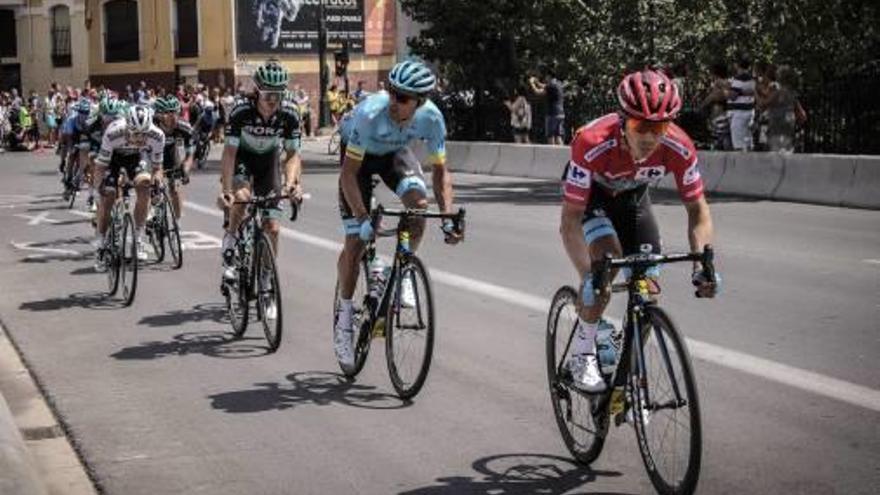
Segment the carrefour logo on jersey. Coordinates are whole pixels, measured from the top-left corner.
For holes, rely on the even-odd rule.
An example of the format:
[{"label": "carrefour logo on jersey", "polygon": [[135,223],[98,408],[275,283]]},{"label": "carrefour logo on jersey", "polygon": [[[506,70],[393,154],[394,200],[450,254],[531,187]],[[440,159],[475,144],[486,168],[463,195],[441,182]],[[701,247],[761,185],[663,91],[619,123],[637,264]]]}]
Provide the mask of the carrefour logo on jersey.
[{"label": "carrefour logo on jersey", "polygon": [[635,176],[636,180],[658,180],[664,176],[666,171],[665,166],[655,166],[651,167],[640,167]]}]

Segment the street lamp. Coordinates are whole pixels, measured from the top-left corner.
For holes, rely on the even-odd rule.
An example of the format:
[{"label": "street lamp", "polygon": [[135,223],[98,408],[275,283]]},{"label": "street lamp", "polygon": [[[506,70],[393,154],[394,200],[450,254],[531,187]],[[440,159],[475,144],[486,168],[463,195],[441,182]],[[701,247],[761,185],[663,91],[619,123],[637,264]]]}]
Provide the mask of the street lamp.
[{"label": "street lamp", "polygon": [[327,43],[326,22],[324,7],[325,0],[319,0],[318,27],[318,45],[319,67],[319,118],[318,129],[326,127],[329,121],[329,112],[328,103],[326,98],[328,77],[326,63],[326,47]]}]

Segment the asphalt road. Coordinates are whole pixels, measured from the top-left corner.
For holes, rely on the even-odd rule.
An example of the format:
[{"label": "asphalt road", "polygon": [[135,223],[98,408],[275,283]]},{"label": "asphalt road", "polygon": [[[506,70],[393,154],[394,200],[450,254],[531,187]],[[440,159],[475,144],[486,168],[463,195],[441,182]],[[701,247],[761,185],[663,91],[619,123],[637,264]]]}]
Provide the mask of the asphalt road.
[{"label": "asphalt road", "polygon": [[[143,270],[135,305],[124,309],[104,297],[105,277],[91,271],[89,220],[61,204],[53,155],[0,154],[0,230],[0,317],[71,433],[73,440],[103,491],[110,494],[445,493],[652,493],[630,427],[614,429],[600,458],[589,469],[572,463],[554,423],[544,372],[544,327],[549,300],[558,286],[574,282],[558,236],[559,190],[553,182],[456,174],[457,201],[468,208],[468,239],[456,248],[444,245],[435,226],[419,252],[432,270],[439,324],[434,364],[423,392],[412,403],[398,401],[388,379],[381,345],[374,347],[365,370],[354,383],[339,376],[330,341],[337,243],[342,240],[336,205],[337,168],[322,155],[306,152],[306,188],[312,196],[283,239],[278,259],[284,288],[285,337],[279,352],[267,356],[261,334],[251,329],[244,340],[232,341],[218,286],[220,221],[213,207],[217,181],[216,162],[193,178],[182,226],[189,244],[181,271],[150,265]],[[703,413],[704,445],[700,493],[874,494],[880,482],[880,212],[715,197],[712,202],[724,293],[715,301],[693,299],[686,266],[670,266],[663,275],[664,304],[691,340]],[[655,209],[668,251],[686,248],[685,213],[675,197],[656,197]]]}]

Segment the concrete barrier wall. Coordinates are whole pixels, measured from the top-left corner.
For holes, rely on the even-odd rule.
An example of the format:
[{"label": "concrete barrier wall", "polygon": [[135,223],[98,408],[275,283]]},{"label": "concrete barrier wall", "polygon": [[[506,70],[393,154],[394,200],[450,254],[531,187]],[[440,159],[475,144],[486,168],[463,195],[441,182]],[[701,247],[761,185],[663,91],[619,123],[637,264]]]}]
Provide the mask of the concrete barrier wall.
[{"label": "concrete barrier wall", "polygon": [[[840,206],[880,209],[880,157],[870,156],[816,155],[795,154],[724,152],[699,151],[698,154],[701,172],[707,191],[711,192],[760,198]],[[563,146],[529,145],[502,143],[473,142],[447,142],[449,162],[452,170],[471,173],[544,179],[560,179],[565,165],[569,159],[570,148]],[[671,176],[667,176],[656,187],[663,189],[676,189]]]}]

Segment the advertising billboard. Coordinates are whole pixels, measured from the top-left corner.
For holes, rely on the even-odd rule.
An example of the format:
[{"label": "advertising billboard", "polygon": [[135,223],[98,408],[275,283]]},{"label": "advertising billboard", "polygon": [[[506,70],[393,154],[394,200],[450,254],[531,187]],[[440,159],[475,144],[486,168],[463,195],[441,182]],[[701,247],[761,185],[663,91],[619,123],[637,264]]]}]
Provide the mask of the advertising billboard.
[{"label": "advertising billboard", "polygon": [[[317,53],[320,0],[236,0],[236,40],[238,53],[282,54]],[[341,46],[343,42],[347,42],[350,53],[364,53],[364,0],[323,0],[328,44],[330,50]]]}]

